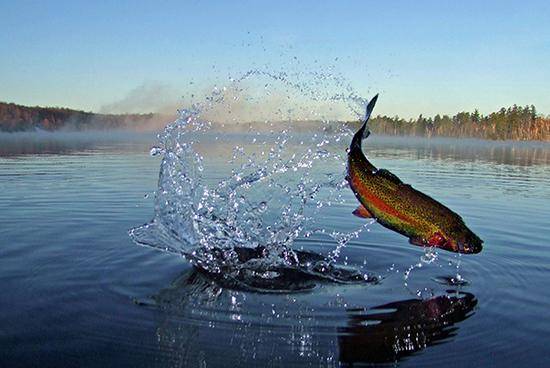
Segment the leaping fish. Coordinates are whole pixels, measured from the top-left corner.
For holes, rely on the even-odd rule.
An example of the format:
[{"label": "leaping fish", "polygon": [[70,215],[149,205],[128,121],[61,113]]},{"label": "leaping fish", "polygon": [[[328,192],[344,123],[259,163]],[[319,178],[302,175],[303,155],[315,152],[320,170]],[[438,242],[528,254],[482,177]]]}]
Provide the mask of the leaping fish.
[{"label": "leaping fish", "polygon": [[364,122],[352,139],[348,155],[348,170],[346,179],[361,205],[353,212],[356,216],[367,218],[375,218],[380,224],[409,238],[409,242],[414,245],[435,247],[454,252],[463,253],[480,253],[483,241],[466,226],[461,216],[434,199],[404,183],[395,175],[386,169],[377,169],[363,154],[361,146],[362,140],[368,137],[370,133],[367,127],[368,121],[376,103],[378,95],[370,100],[367,107]]}]

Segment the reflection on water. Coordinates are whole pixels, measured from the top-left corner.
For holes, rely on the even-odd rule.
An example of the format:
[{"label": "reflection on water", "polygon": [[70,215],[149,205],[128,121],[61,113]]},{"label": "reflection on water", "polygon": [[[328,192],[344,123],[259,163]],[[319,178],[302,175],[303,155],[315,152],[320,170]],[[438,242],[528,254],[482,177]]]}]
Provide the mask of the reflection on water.
[{"label": "reflection on water", "polygon": [[161,351],[168,351],[172,366],[221,366],[224,361],[241,366],[273,366],[285,362],[286,366],[299,365],[316,360],[320,366],[335,366],[339,363],[375,363],[394,362],[437,343],[445,343],[458,333],[458,323],[470,317],[477,301],[473,294],[449,290],[446,294],[426,299],[407,299],[372,307],[312,309],[310,304],[290,300],[284,307],[266,302],[262,295],[224,288],[194,268],[185,272],[168,288],[163,290],[153,297],[155,306],[166,312],[166,318],[157,331]]},{"label": "reflection on water", "polygon": [[[182,258],[134,245],[125,231],[151,218],[158,178],[159,159],[148,156],[154,138],[145,135],[102,137],[86,140],[75,135],[61,138],[62,148],[38,148],[26,156],[22,148],[11,151],[0,143],[0,272],[3,296],[0,308],[0,366],[127,366],[138,367],[309,366],[370,365],[397,359],[400,367],[470,367],[547,367],[550,320],[544,317],[550,304],[550,292],[547,284],[550,260],[548,233],[550,197],[550,165],[546,164],[547,144],[496,142],[397,138],[372,136],[365,149],[379,167],[384,167],[460,212],[488,243],[483,253],[473,257],[442,253],[430,264],[421,249],[411,246],[403,238],[374,223],[343,248],[339,260],[354,270],[379,277],[376,283],[335,283],[284,276],[282,289],[299,289],[291,293],[260,293],[195,272]],[[219,157],[205,169],[205,182],[214,182],[226,173],[227,152],[238,142],[246,142],[258,149],[270,136],[234,134],[206,141],[202,149]],[[349,232],[365,222],[351,215],[354,207],[352,191],[343,191],[350,204],[329,206],[319,221]],[[326,256],[335,248],[326,233],[298,238],[294,247]],[[446,281],[456,277],[459,273],[469,282],[448,293]],[[344,143],[330,148],[344,152]],[[325,163],[326,172],[338,170]],[[287,148],[291,153],[295,143],[289,142]]]},{"label": "reflection on water", "polygon": [[[477,161],[499,164],[523,166],[550,165],[550,143],[546,142],[522,141],[489,141],[474,139],[433,138],[377,136],[372,138],[365,144],[370,155],[376,155],[377,150],[383,150],[385,157],[391,157],[393,148],[393,155],[403,158],[403,154],[416,158],[424,158],[428,157],[433,160],[457,160],[470,162]],[[68,154],[90,150],[96,150],[107,146],[112,149],[114,143],[120,146],[125,143],[134,145],[140,143],[144,146],[150,146],[155,139],[153,133],[139,133],[128,131],[112,131],[110,132],[54,132],[0,133],[0,157],[41,154]],[[233,137],[238,141],[248,141],[247,136],[255,136],[250,133],[225,133],[227,137]],[[213,131],[213,136],[224,131]],[[308,137],[312,132],[307,132],[303,137]],[[301,138],[299,133],[296,137]]]},{"label": "reflection on water", "polygon": [[348,326],[339,329],[339,341],[340,361],[347,363],[363,362],[376,363],[396,361],[436,343],[442,344],[459,331],[456,324],[470,317],[473,309],[477,304],[476,298],[470,293],[449,290],[447,295],[441,295],[425,300],[413,299],[394,302],[364,310],[358,309],[349,310],[349,317]]},{"label": "reflection on water", "polygon": [[[377,152],[383,152],[386,159],[390,157],[441,160],[455,160],[469,162],[477,161],[503,165],[529,166],[538,165],[550,165],[550,143],[546,142],[522,141],[489,141],[474,139],[402,137],[378,135],[370,139],[365,145],[368,153],[376,158]],[[134,148],[138,144],[144,147],[149,147],[155,140],[155,135],[151,133],[138,133],[130,131],[111,131],[105,132],[40,132],[0,133],[0,157],[48,154],[69,154],[78,152],[99,150],[103,148],[112,149],[115,143],[118,149],[127,145]],[[223,131],[212,131],[212,138],[218,134],[222,133],[236,142],[248,141],[257,134],[232,132],[228,133]],[[310,128],[311,132],[295,134],[295,138],[308,137],[316,130]],[[345,141],[341,147],[345,147]]]},{"label": "reflection on water", "polygon": [[112,152],[113,146],[122,151],[135,150],[136,146],[149,147],[155,136],[151,133],[138,133],[130,131],[93,131],[91,132],[36,132],[0,133],[0,157],[11,157],[31,155],[67,155],[76,153],[80,154],[106,150]]},{"label": "reflection on water", "polygon": [[404,159],[403,155],[408,158],[415,159],[448,160],[470,162],[483,162],[502,165],[512,165],[521,166],[544,165],[550,165],[550,142],[524,141],[491,141],[475,139],[435,138],[430,139],[426,138],[413,137],[375,136],[365,143],[367,152],[373,154],[371,149],[384,151],[384,157],[392,156]]}]

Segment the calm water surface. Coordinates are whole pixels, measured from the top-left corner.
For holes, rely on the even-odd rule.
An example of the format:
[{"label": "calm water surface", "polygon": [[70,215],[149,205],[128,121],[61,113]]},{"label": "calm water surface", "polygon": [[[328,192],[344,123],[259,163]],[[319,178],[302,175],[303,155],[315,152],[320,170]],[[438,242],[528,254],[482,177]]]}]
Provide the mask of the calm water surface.
[{"label": "calm water surface", "polygon": [[[377,166],[384,167],[459,212],[486,244],[481,254],[461,257],[441,251],[434,263],[422,262],[423,249],[408,244],[405,238],[374,224],[349,243],[339,258],[350,266],[365,269],[381,278],[379,283],[348,285],[319,282],[308,292],[264,294],[223,287],[196,270],[180,257],[133,244],[126,231],[152,219],[160,159],[148,155],[155,136],[120,133],[104,134],[0,135],[0,365],[8,367],[29,366],[51,367],[120,366],[148,367],[295,366],[383,365],[457,367],[483,366],[514,367],[544,367],[550,365],[550,290],[548,286],[550,270],[550,144],[371,137],[366,152]],[[343,231],[354,230],[365,221],[350,215],[353,206],[332,206],[322,220]],[[334,243],[321,236],[298,239],[294,248],[326,254],[334,248]],[[213,163],[220,169],[206,175],[212,182],[224,175],[224,154],[219,154]],[[458,276],[468,280],[464,286],[442,285],[440,281]],[[245,138],[232,135],[225,143],[228,147]],[[218,153],[220,143],[205,142],[206,148]]]}]

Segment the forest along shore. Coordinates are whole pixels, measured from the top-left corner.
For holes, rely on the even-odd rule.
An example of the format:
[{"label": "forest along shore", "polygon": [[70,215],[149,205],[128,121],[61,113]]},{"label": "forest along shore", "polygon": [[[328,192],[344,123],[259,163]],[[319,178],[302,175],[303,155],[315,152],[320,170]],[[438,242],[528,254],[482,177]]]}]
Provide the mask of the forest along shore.
[{"label": "forest along shore", "polygon": [[154,125],[157,126],[162,116],[151,113],[147,114],[100,114],[65,108],[51,107],[32,107],[9,103],[0,102],[0,131],[7,132],[19,132],[41,130],[50,131],[65,130],[72,131],[95,130],[106,130],[115,129],[134,128],[138,129]]},{"label": "forest along shore", "polygon": [[[527,140],[550,141],[550,118],[539,115],[533,105],[523,107],[515,105],[483,116],[476,109],[473,113],[467,112],[460,112],[452,116],[446,115],[437,115],[433,117],[425,117],[421,115],[416,119],[407,120],[399,117],[377,116],[370,120],[370,128],[373,133],[387,135],[433,137],[478,138],[492,140]],[[9,103],[0,102],[0,132],[18,132],[42,130],[49,131],[65,130],[72,131],[125,129],[148,130],[159,130],[168,122],[175,120],[176,115],[170,116],[151,113],[145,114],[101,114],[57,107],[32,107]],[[316,130],[320,122],[310,121],[298,121],[292,123],[299,130]],[[254,123],[242,123],[238,124],[226,124],[225,129],[241,131],[249,129]],[[354,130],[359,127],[360,121],[349,121],[347,122],[335,122],[335,126],[343,123]]]},{"label": "forest along shore", "polygon": [[[427,137],[438,136],[443,137],[476,138],[492,140],[527,140],[550,141],[550,118],[537,115],[535,107],[531,105],[523,107],[515,105],[508,108],[502,108],[498,111],[483,116],[476,109],[473,113],[467,112],[460,112],[453,116],[441,115],[427,118],[421,115],[416,119],[405,120],[398,117],[378,116],[369,120],[370,128],[373,133],[389,135],[410,135]],[[359,122],[349,122],[353,124],[359,126]]]}]

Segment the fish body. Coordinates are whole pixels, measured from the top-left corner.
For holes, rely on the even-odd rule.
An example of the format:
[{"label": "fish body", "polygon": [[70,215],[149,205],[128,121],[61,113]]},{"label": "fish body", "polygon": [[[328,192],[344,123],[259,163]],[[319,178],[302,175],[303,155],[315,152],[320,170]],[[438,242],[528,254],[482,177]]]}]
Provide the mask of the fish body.
[{"label": "fish body", "polygon": [[360,217],[374,217],[378,223],[409,238],[410,243],[421,246],[435,247],[459,253],[480,253],[483,241],[468,228],[461,217],[450,209],[429,196],[404,183],[395,175],[384,169],[378,169],[365,157],[361,147],[362,140],[370,134],[367,128],[367,123],[377,100],[378,94],[368,103],[366,116],[363,124],[354,136],[351,143],[348,155],[348,170],[347,179],[356,197],[361,204],[353,213]]}]

